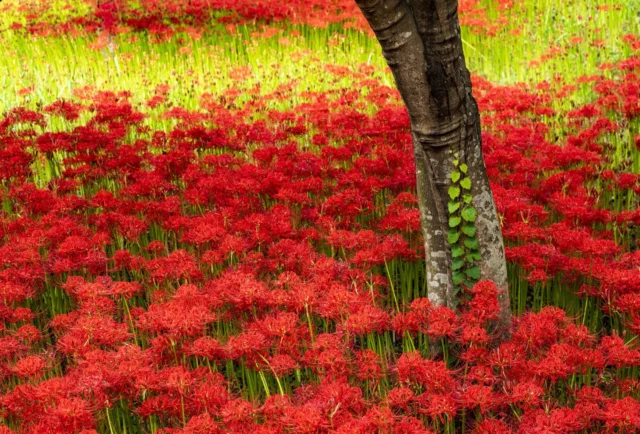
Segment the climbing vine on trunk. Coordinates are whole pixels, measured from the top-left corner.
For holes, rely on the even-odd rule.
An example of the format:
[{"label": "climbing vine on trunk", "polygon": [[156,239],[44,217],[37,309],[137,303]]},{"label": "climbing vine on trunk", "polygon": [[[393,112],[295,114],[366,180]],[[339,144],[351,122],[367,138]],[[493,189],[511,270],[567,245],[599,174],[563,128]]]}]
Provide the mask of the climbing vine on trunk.
[{"label": "climbing vine on trunk", "polygon": [[454,287],[454,298],[450,304],[456,304],[458,294],[465,288],[470,288],[479,281],[481,273],[478,263],[482,259],[479,249],[479,241],[477,237],[477,230],[475,224],[477,214],[472,202],[473,197],[471,193],[471,180],[468,176],[468,166],[464,163],[460,163],[458,154],[455,154],[452,164],[456,168],[450,173],[451,185],[448,189],[448,209],[449,213],[447,239],[451,249],[452,263],[452,279]]}]

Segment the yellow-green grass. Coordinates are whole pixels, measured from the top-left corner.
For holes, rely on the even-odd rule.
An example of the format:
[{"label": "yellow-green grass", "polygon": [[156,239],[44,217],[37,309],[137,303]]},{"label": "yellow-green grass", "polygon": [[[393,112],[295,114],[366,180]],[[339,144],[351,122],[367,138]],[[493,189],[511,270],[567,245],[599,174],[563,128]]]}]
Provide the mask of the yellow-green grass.
[{"label": "yellow-green grass", "polygon": [[[299,89],[320,91],[350,85],[349,80],[337,83],[327,79],[322,66],[329,64],[355,68],[364,63],[375,66],[373,75],[389,86],[393,85],[376,41],[364,33],[335,26],[322,29],[284,24],[273,24],[282,31],[276,36],[264,38],[262,24],[237,26],[235,35],[230,34],[212,19],[210,29],[197,41],[184,34],[176,34],[169,42],[153,43],[147,34],[125,33],[113,36],[112,47],[96,48],[96,34],[67,37],[34,37],[9,29],[10,23],[23,21],[23,16],[16,11],[17,0],[12,0],[7,4],[0,20],[3,31],[0,36],[3,55],[0,60],[0,113],[21,104],[47,104],[59,98],[71,98],[73,89],[88,85],[104,90],[127,90],[133,93],[134,101],[142,102],[149,98],[158,84],[172,85],[170,103],[190,109],[197,108],[198,97],[204,93],[219,94],[239,84],[232,77],[234,70],[247,66],[249,73],[242,84],[245,90],[259,84],[261,93],[270,93],[284,82],[294,81]],[[623,34],[638,34],[638,17],[632,1],[628,7],[617,7],[609,0],[556,2],[550,0],[522,2],[509,11],[498,11],[496,3],[484,0],[489,23],[504,18],[506,22],[495,35],[489,36],[463,26],[463,36],[468,65],[472,72],[498,84],[535,83],[560,77],[564,83],[573,83],[577,77],[599,73],[598,65],[628,57],[630,51],[622,41]],[[84,13],[88,7],[82,2],[53,1],[47,12],[53,21]],[[18,90],[32,87],[34,92],[25,98],[18,95]],[[589,98],[588,91],[579,91],[581,101]],[[282,108],[295,105],[297,100],[282,102]],[[301,35],[290,36],[295,29]]]}]

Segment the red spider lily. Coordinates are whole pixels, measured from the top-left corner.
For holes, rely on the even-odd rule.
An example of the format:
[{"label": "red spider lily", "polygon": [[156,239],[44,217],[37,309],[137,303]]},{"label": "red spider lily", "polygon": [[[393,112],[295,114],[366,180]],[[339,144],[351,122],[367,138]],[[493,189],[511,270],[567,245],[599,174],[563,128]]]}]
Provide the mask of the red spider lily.
[{"label": "red spider lily", "polygon": [[189,354],[200,357],[204,357],[211,360],[223,360],[226,354],[223,348],[216,339],[206,336],[204,336],[195,340],[189,347],[188,352]]},{"label": "red spider lily", "polygon": [[428,315],[428,325],[427,334],[433,337],[453,337],[456,330],[456,314],[450,309],[442,305],[431,310]]},{"label": "red spider lily", "polygon": [[34,344],[42,338],[40,330],[32,324],[27,324],[22,326],[16,331],[15,336],[30,345]]},{"label": "red spider lily", "polygon": [[566,325],[567,321],[564,311],[551,307],[546,307],[537,315],[530,314],[523,317],[514,333],[514,338],[528,346],[528,349],[535,352],[543,346],[551,344],[557,341],[560,331]]},{"label": "red spider lily", "polygon": [[[69,121],[73,121],[79,118],[80,112],[85,108],[82,105],[72,101],[58,100],[53,103],[49,105],[44,107],[44,111],[51,114],[61,116]],[[60,134],[61,137],[65,137],[67,134]]]},{"label": "red spider lily", "polygon": [[544,393],[544,390],[538,385],[532,382],[523,382],[515,385],[509,399],[517,405],[523,408],[535,407],[539,404],[540,400]]},{"label": "red spider lily", "polygon": [[602,348],[605,354],[605,359],[607,363],[619,367],[626,365],[634,366],[640,363],[640,352],[637,350],[633,350],[627,347],[619,336],[607,336],[602,339]]},{"label": "red spider lily", "polygon": [[201,336],[208,323],[212,322],[217,316],[201,303],[205,298],[199,294],[188,294],[185,288],[181,287],[175,295],[174,300],[161,304],[159,303],[151,305],[148,311],[138,316],[136,320],[136,325],[141,329],[153,333],[165,333],[169,336],[177,339],[184,336]]},{"label": "red spider lily", "polygon": [[387,396],[386,401],[390,407],[395,408],[403,409],[405,411],[409,411],[409,406],[415,398],[413,391],[407,386],[400,386],[394,388],[389,391]]},{"label": "red spider lily", "polygon": [[220,300],[221,303],[226,303],[231,308],[240,311],[251,311],[253,306],[264,306],[268,297],[268,290],[265,284],[257,280],[250,274],[238,272],[227,272],[220,278],[214,281],[210,281],[206,287],[206,292],[211,296],[212,300]]},{"label": "red spider lily", "polygon": [[74,398],[68,399],[64,398],[60,398],[54,407],[45,410],[45,423],[54,430],[72,429],[74,431],[78,431],[86,429],[91,429],[95,427],[95,421],[92,410],[87,401],[79,398]]},{"label": "red spider lily", "polygon": [[446,395],[429,393],[425,393],[420,396],[417,399],[420,404],[418,410],[420,413],[425,414],[432,418],[440,421],[441,423],[445,423],[445,418],[451,420],[458,410],[458,407],[452,397]]},{"label": "red spider lily", "polygon": [[14,323],[21,322],[29,322],[33,320],[36,315],[30,310],[32,309],[22,307],[14,308],[10,315],[10,318],[7,318],[9,321]]},{"label": "red spider lily", "polygon": [[116,297],[123,296],[121,297],[128,298],[140,294],[143,290],[142,286],[136,282],[115,282],[109,286],[109,292]]},{"label": "red spider lily", "polygon": [[249,364],[254,365],[262,362],[261,355],[267,353],[269,345],[268,339],[262,334],[254,331],[246,333],[243,333],[236,336],[231,336],[225,346],[226,351],[230,359],[235,360],[246,358]]},{"label": "red spider lily", "polygon": [[148,417],[152,415],[163,416],[168,416],[178,418],[181,416],[180,411],[181,405],[179,397],[171,397],[163,395],[153,396],[146,399],[138,408],[138,413],[143,417]]},{"label": "red spider lily", "polygon": [[380,357],[372,350],[364,350],[356,354],[357,361],[356,359],[355,373],[357,378],[361,380],[371,380],[375,382],[379,381],[382,374],[382,370]]},{"label": "red spider lily", "polygon": [[277,377],[281,377],[285,375],[293,373],[295,370],[300,368],[298,362],[288,355],[284,354],[276,354],[267,360],[268,371]]},{"label": "red spider lily", "polygon": [[513,432],[506,423],[500,420],[496,419],[485,419],[477,424],[474,428],[472,432],[474,434],[509,434]]},{"label": "red spider lily", "polygon": [[19,386],[3,397],[3,404],[9,413],[18,417],[23,421],[26,427],[30,427],[36,432],[60,432],[70,428],[77,432],[86,429],[91,429],[97,425],[93,415],[94,408],[90,402],[74,395],[72,381],[57,379],[43,381],[36,386],[29,385]]},{"label": "red spider lily", "polygon": [[490,337],[485,329],[479,326],[475,325],[469,325],[463,327],[459,337],[459,341],[467,345],[484,345],[490,343]]},{"label": "red spider lily", "polygon": [[176,280],[183,279],[197,281],[202,278],[202,273],[198,268],[194,258],[184,250],[176,250],[165,257],[154,259],[148,263],[148,268],[153,279],[160,282],[170,279]]},{"label": "red spider lily", "polygon": [[41,375],[46,366],[46,362],[42,358],[35,356],[28,356],[24,358],[19,360],[12,369],[15,374],[19,377],[32,377]]},{"label": "red spider lily", "polygon": [[311,404],[299,407],[290,407],[282,418],[285,425],[296,432],[305,433],[310,433],[317,432],[328,424],[319,409],[314,407]]},{"label": "red spider lily", "polygon": [[370,333],[381,332],[387,329],[390,319],[389,314],[380,308],[374,307],[376,306],[365,305],[349,316],[344,325],[346,331],[356,334],[366,334]]},{"label": "red spider lily", "polygon": [[477,408],[484,414],[490,411],[495,407],[500,405],[504,399],[493,391],[491,387],[480,385],[469,385],[462,393],[459,400],[460,405],[464,408],[470,409]]},{"label": "red spider lily", "polygon": [[226,426],[232,429],[237,428],[251,424],[251,419],[255,411],[255,410],[252,404],[242,399],[231,399],[221,409],[219,414]]},{"label": "red spider lily", "polygon": [[403,417],[393,425],[393,434],[400,434],[404,433],[411,434],[431,434],[434,432],[427,428],[426,428],[421,420],[417,418],[413,417]]},{"label": "red spider lily", "polygon": [[10,304],[23,301],[28,298],[32,298],[36,293],[32,289],[25,285],[19,285],[12,282],[3,282],[0,286],[0,296],[4,301],[5,303]]},{"label": "red spider lily", "polygon": [[580,420],[578,412],[567,408],[557,408],[548,413],[539,411],[525,413],[521,426],[521,430],[526,430],[532,432],[543,430],[550,432],[569,432],[584,429],[589,427],[589,421]]},{"label": "red spider lily", "polygon": [[498,302],[498,291],[494,283],[489,281],[480,281],[471,288],[466,291],[473,295],[471,300],[467,305],[469,310],[468,315],[481,324],[488,321],[497,319],[498,311],[499,313]]},{"label": "red spider lily", "polygon": [[402,354],[395,367],[400,383],[412,383],[421,385],[428,387],[432,390],[442,392],[450,391],[455,382],[447,368],[445,363],[440,361],[425,360],[416,352]]},{"label": "red spider lily", "polygon": [[127,325],[115,322],[112,318],[99,316],[82,316],[77,319],[75,324],[57,341],[57,349],[63,353],[71,355],[82,355],[95,348],[108,347],[112,347],[129,339],[131,335],[127,330]]}]

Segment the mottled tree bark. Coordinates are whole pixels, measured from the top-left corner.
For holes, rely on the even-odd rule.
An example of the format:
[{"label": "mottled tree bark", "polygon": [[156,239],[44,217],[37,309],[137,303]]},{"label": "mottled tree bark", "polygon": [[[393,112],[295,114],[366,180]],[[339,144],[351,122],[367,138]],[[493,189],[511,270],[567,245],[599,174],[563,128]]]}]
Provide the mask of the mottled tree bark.
[{"label": "mottled tree bark", "polygon": [[437,305],[451,305],[453,300],[452,262],[450,249],[446,237],[448,229],[447,192],[451,183],[450,174],[453,168],[453,155],[457,152],[460,161],[467,163],[472,186],[473,203],[477,213],[476,226],[482,259],[480,265],[482,279],[493,280],[499,289],[501,316],[498,326],[503,333],[510,323],[510,312],[506,266],[501,230],[482,155],[479,112],[472,94],[470,75],[464,60],[457,10],[457,0],[355,0],[376,35],[409,114],[413,136],[417,183],[426,256],[427,286],[430,301]]}]

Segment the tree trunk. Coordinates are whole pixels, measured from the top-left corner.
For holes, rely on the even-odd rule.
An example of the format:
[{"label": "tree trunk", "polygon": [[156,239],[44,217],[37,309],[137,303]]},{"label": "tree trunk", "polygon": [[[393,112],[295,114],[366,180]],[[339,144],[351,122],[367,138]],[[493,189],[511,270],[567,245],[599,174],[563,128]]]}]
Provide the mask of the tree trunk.
[{"label": "tree trunk", "polygon": [[417,183],[426,256],[427,286],[429,298],[436,305],[451,305],[455,303],[452,275],[452,253],[446,237],[449,229],[448,190],[452,184],[451,173],[454,168],[454,160],[467,164],[471,186],[472,202],[477,214],[475,222],[480,254],[480,278],[493,281],[499,289],[500,314],[499,327],[504,332],[510,323],[510,312],[506,266],[501,230],[482,155],[479,112],[472,94],[470,75],[464,60],[457,10],[457,0],[355,0],[376,35],[387,63],[391,70],[410,117],[415,154]]}]

